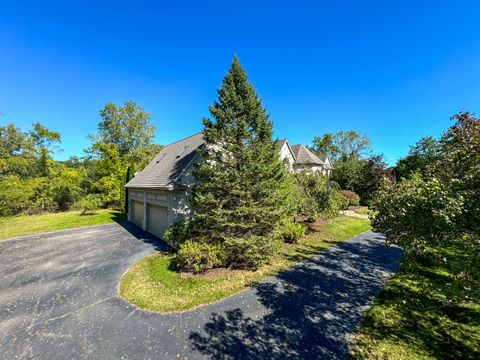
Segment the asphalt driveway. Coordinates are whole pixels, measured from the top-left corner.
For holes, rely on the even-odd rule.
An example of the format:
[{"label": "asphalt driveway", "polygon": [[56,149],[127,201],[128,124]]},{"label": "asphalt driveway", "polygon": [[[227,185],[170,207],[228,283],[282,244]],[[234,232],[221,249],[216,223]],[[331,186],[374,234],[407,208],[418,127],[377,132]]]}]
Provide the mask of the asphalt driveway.
[{"label": "asphalt driveway", "polygon": [[0,359],[26,358],[39,359],[183,359],[289,359],[346,358],[351,334],[355,332],[363,313],[384,282],[396,269],[402,252],[397,248],[385,248],[380,236],[372,232],[367,232],[330,249],[248,290],[219,302],[188,312],[177,314],[157,314],[139,310],[117,297],[118,280],[131,264],[146,255],[167,248],[163,242],[131,225],[125,224],[110,224],[0,242]]}]

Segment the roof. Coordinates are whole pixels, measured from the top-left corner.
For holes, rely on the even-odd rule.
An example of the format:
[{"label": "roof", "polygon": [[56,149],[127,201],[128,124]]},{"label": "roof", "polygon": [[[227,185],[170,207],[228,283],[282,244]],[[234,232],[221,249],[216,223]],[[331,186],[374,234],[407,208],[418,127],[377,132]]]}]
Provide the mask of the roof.
[{"label": "roof", "polygon": [[295,155],[292,148],[289,143],[287,139],[280,139],[275,142],[277,146],[279,151],[282,149],[285,144],[286,144],[292,155],[295,160]]},{"label": "roof", "polygon": [[203,134],[201,132],[166,146],[162,150],[145,168],[124,186],[131,188],[171,189],[182,186],[178,181],[184,171],[192,162],[198,150],[205,142]]},{"label": "roof", "polygon": [[286,142],[287,144],[287,139],[280,139],[275,142],[278,148],[281,149]]},{"label": "roof", "polygon": [[327,155],[326,153],[322,153],[317,156],[320,158],[320,161],[321,159],[324,163],[327,159]]},{"label": "roof", "polygon": [[291,148],[295,157],[295,164],[315,164],[322,165],[325,163],[319,157],[314,154],[304,146],[302,145],[292,145]]}]

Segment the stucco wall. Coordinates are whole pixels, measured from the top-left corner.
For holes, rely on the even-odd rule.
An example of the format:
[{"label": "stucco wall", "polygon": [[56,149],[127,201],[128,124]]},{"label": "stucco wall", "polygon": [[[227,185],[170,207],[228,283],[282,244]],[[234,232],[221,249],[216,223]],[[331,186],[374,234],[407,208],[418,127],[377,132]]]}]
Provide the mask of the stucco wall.
[{"label": "stucco wall", "polygon": [[293,169],[294,159],[292,154],[288,147],[287,143],[284,143],[280,150],[280,158],[282,161],[286,161],[288,165],[288,168],[291,172]]}]

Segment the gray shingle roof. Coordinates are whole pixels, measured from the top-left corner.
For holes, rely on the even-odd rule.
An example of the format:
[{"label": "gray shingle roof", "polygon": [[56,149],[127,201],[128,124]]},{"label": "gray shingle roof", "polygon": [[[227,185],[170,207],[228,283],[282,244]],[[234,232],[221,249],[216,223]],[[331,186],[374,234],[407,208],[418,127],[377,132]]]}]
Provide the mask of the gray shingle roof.
[{"label": "gray shingle roof", "polygon": [[275,142],[279,150],[280,150],[287,141],[286,139],[280,139]]},{"label": "gray shingle roof", "polygon": [[183,170],[192,162],[199,148],[205,143],[203,133],[198,133],[191,136],[166,146],[145,168],[126,184],[126,187],[131,188],[169,189],[182,186],[178,182]]},{"label": "gray shingle roof", "polygon": [[295,156],[295,164],[314,164],[323,165],[324,163],[321,159],[314,154],[304,146],[302,145],[292,145],[291,147],[293,152]]},{"label": "gray shingle roof", "polygon": [[324,162],[325,162],[327,158],[327,154],[323,153],[319,154],[318,156],[320,159],[321,160]]}]

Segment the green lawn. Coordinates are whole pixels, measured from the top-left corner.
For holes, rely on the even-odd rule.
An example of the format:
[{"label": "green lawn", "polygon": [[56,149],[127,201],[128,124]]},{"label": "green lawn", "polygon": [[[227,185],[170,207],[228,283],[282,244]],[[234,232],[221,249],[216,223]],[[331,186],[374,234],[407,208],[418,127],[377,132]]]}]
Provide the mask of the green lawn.
[{"label": "green lawn", "polygon": [[480,271],[475,271],[467,284],[460,275],[461,268],[457,265],[467,260],[464,252],[454,247],[442,250],[440,255],[446,259],[448,266],[443,262],[439,264],[420,264],[410,268],[403,264],[398,272],[381,292],[375,301],[374,305],[368,312],[362,323],[360,332],[356,336],[356,343],[352,350],[352,358],[361,359],[480,359]]},{"label": "green lawn", "polygon": [[125,214],[109,209],[95,210],[92,214],[80,216],[80,211],[73,211],[53,213],[47,213],[36,215],[24,215],[9,217],[0,217],[0,239],[8,238],[39,233],[57,230],[108,223],[125,219]]},{"label": "green lawn", "polygon": [[120,295],[130,302],[142,308],[162,312],[168,312],[191,309],[199,305],[213,302],[238,292],[280,271],[337,243],[370,229],[370,224],[368,220],[349,217],[340,217],[325,224],[317,231],[309,234],[297,244],[285,244],[280,254],[274,257],[269,264],[262,267],[256,271],[216,269],[201,275],[181,274],[176,271],[172,263],[173,254],[158,253],[143,259],[133,266],[121,279],[120,290]]}]

